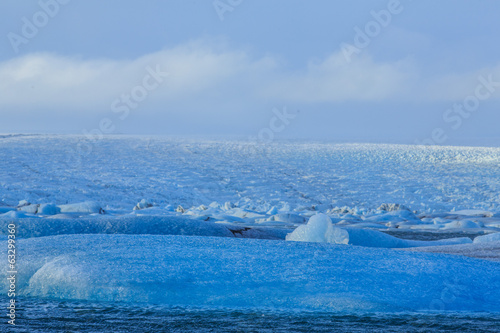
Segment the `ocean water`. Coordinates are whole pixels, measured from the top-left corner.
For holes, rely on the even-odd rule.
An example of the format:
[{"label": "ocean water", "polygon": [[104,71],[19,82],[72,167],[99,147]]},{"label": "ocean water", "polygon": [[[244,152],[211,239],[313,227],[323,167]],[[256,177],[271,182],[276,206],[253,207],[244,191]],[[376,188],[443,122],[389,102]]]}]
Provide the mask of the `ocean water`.
[{"label": "ocean water", "polygon": [[251,311],[228,309],[170,308],[155,306],[137,306],[119,303],[97,303],[43,300],[26,298],[18,300],[20,305],[16,327],[8,327],[2,323],[2,331],[38,333],[47,332],[121,332],[125,333],[138,332],[290,332],[439,332],[499,332],[500,322],[500,314],[473,313],[363,313],[279,312],[269,310]]}]

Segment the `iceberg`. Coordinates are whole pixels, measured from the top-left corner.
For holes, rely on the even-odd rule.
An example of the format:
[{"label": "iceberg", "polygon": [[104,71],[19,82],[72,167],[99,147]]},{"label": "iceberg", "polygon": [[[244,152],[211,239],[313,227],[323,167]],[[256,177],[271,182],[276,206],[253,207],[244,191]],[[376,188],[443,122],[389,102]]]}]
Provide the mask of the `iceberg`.
[{"label": "iceberg", "polygon": [[286,240],[290,241],[313,242],[343,244],[348,244],[349,238],[349,234],[343,229],[334,227],[330,218],[324,214],[316,214],[310,218],[306,225],[301,225],[295,229],[292,233],[286,236]]},{"label": "iceberg", "polygon": [[[293,242],[213,237],[144,235],[62,235],[49,237],[21,239],[16,243],[22,255],[18,259],[18,275],[17,288],[20,296],[54,299],[156,304],[171,306],[292,309],[326,311],[430,311],[435,310],[500,312],[500,281],[498,277],[500,263],[440,254],[419,253],[318,243]],[[8,290],[7,272],[3,269],[0,273],[0,288],[4,294]],[[7,250],[6,241],[1,241],[0,247]]]}]

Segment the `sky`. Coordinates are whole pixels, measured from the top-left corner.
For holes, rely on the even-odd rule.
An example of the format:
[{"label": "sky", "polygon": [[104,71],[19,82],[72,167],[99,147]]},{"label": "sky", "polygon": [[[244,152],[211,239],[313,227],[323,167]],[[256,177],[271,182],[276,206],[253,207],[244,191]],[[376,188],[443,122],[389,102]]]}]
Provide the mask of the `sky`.
[{"label": "sky", "polygon": [[498,42],[500,2],[492,0],[473,1],[457,0],[382,0],[361,1],[299,0],[158,0],[141,1],[119,0],[3,0],[0,4],[0,133],[71,133],[97,137],[104,134],[129,134],[240,137],[269,141],[289,138],[338,142],[376,142],[439,145],[500,145],[500,46]]}]

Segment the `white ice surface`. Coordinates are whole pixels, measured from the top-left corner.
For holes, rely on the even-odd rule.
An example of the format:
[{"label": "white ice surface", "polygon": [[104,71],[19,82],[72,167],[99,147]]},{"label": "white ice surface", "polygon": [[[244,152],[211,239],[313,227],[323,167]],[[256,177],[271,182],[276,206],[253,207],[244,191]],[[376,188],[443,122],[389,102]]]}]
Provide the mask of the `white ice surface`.
[{"label": "white ice surface", "polygon": [[34,204],[51,203],[59,205],[90,201],[100,202],[104,209],[132,209],[142,198],[161,207],[168,205],[189,207],[207,206],[214,201],[220,204],[231,202],[242,208],[266,213],[274,207],[281,212],[310,209],[326,212],[330,208],[347,206],[358,214],[367,214],[384,204],[400,204],[420,213],[446,212],[470,210],[482,211],[491,216],[498,216],[500,209],[499,148],[435,147],[365,144],[343,144],[280,142],[265,145],[242,141],[200,141],[153,137],[110,136],[99,140],[91,141],[82,136],[61,136],[39,135],[3,137],[0,141],[0,202],[14,206],[23,198]]}]

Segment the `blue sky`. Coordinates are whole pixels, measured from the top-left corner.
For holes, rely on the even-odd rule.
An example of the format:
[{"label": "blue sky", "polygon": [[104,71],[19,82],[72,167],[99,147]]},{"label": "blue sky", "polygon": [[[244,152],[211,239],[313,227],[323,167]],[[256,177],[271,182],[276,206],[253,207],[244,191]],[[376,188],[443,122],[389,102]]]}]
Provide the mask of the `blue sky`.
[{"label": "blue sky", "polygon": [[[496,1],[429,1],[391,0],[387,1],[211,0],[134,1],[60,0],[21,1],[4,0],[0,5],[0,132],[146,134],[181,135],[216,135],[265,137],[287,138],[326,139],[334,141],[457,144],[495,144],[500,136],[500,45],[498,41],[500,3]],[[277,114],[289,114],[285,121],[275,120]]]}]

